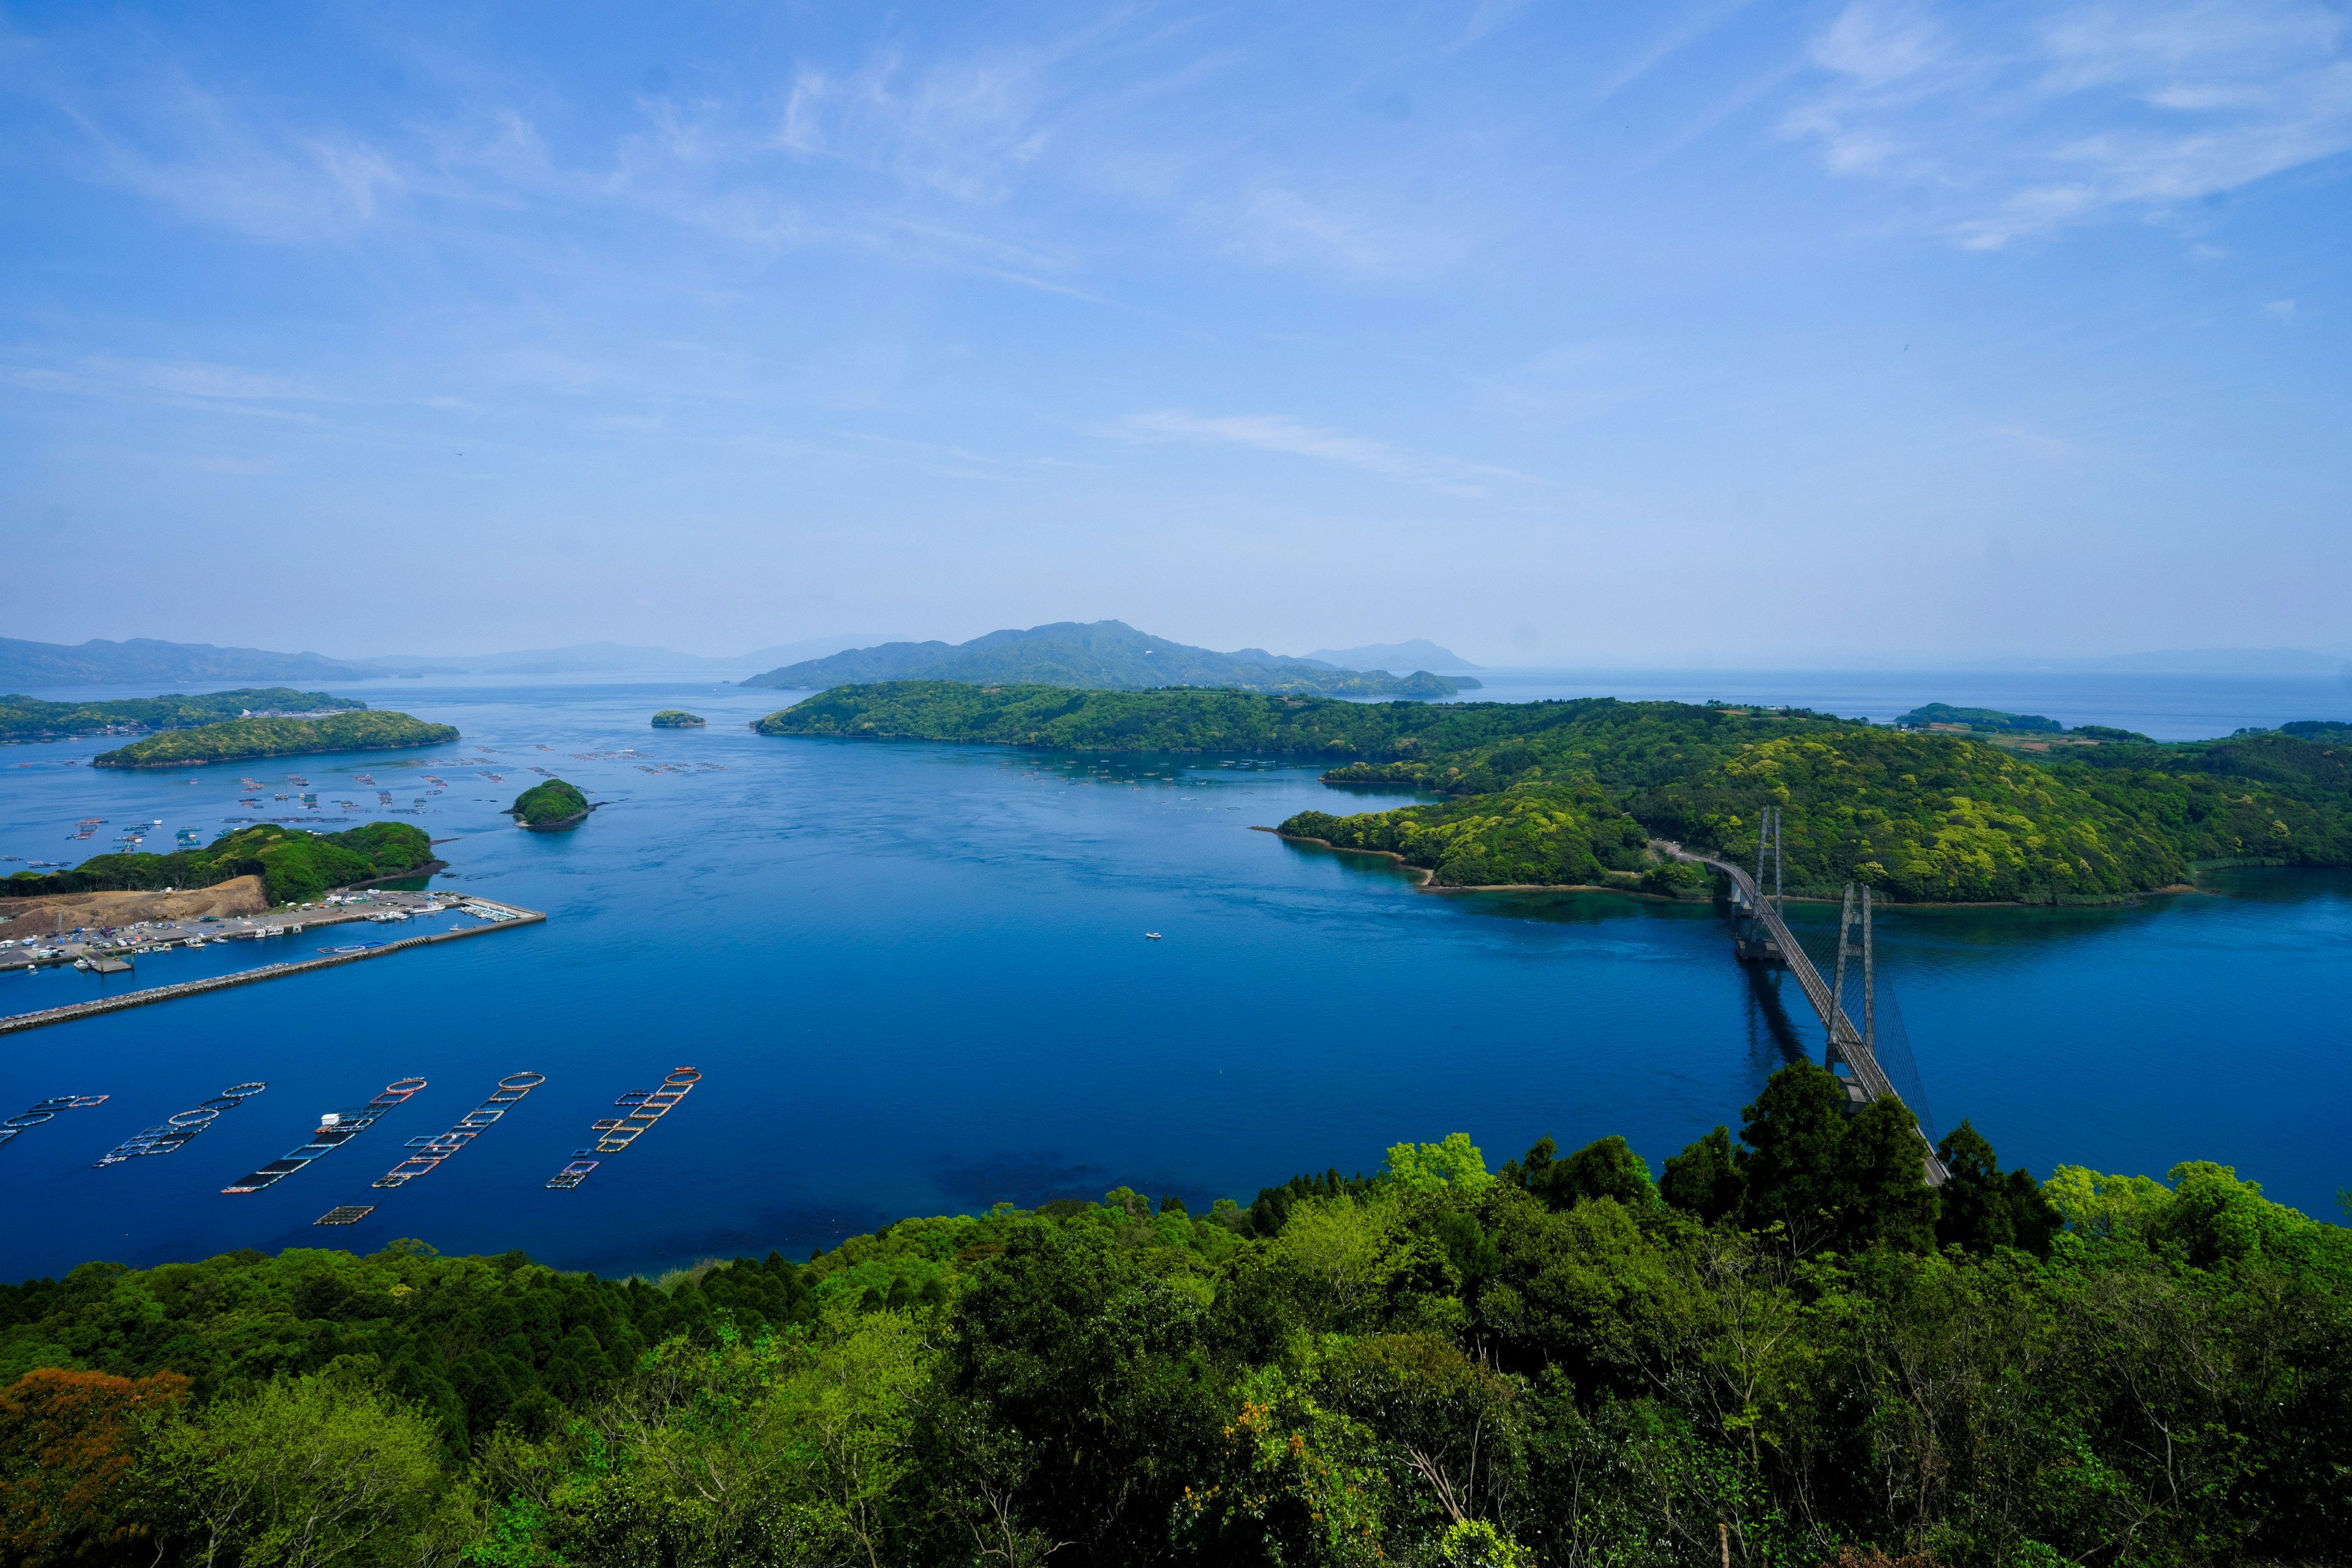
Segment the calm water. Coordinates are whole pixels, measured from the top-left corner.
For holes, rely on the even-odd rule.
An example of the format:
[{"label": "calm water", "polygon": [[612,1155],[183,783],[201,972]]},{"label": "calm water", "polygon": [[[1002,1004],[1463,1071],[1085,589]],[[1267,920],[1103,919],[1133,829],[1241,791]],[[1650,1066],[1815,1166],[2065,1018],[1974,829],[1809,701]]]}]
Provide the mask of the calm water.
[{"label": "calm water", "polygon": [[[789,698],[728,687],[384,683],[364,694],[464,730],[434,768],[383,753],[293,763],[325,799],[374,800],[349,773],[372,773],[406,806],[421,771],[452,782],[423,816],[465,889],[549,910],[547,925],[10,1038],[0,1051],[0,1106],[71,1092],[111,1095],[0,1146],[0,1277],[55,1273],[92,1257],[147,1263],[239,1247],[377,1246],[396,1236],[616,1273],[775,1246],[795,1253],[898,1215],[1135,1188],[1240,1199],[1301,1169],[1374,1167],[1388,1142],[1467,1130],[1496,1163],[1547,1131],[1570,1145],[1617,1131],[1655,1162],[1738,1110],[1790,1048],[1819,1049],[1797,993],[1743,974],[1712,911],[1605,896],[1423,895],[1385,862],[1287,845],[1249,827],[1335,798],[1307,768],[1224,768],[1205,758],[1082,759],[982,748],[767,740],[741,725]],[[2010,1161],[2158,1173],[2184,1157],[2230,1162],[2284,1200],[2332,1219],[2347,1169],[2352,879],[2337,873],[2235,873],[2206,893],[2103,910],[1895,911],[1879,930],[1930,1102],[1946,1123],[1969,1115]],[[78,862],[132,819],[214,834],[236,816],[237,777],[280,778],[283,764],[124,774],[62,765],[87,743],[0,748],[0,854]],[[677,1110],[572,1193],[543,1188],[617,1096],[685,1062],[707,1076]],[[321,1110],[355,1104],[406,1073],[431,1086],[352,1143],[261,1194],[228,1197],[221,1185],[302,1142]],[[548,1081],[444,1167],[394,1193],[368,1191],[410,1138],[446,1129],[506,1075],[528,1068]],[[540,763],[614,803],[573,834],[524,835],[497,814]],[[177,1152],[95,1171],[96,1158],[135,1131],[247,1079],[270,1085]],[[316,937],[142,960],[137,984],[309,952]],[[0,978],[0,1011],[47,1005],[124,983],[58,972]],[[377,1198],[383,1208],[349,1230],[311,1226],[332,1205]],[[676,704],[710,717],[703,731],[653,731],[646,715]],[[2303,715],[2243,704],[2198,732]],[[1768,695],[1836,709],[1833,677]],[[2128,722],[2124,698],[2068,719]],[[570,754],[635,747],[641,759],[574,762]],[[90,842],[66,842],[77,820],[109,818]],[[1348,793],[1358,808],[1408,797]]]}]

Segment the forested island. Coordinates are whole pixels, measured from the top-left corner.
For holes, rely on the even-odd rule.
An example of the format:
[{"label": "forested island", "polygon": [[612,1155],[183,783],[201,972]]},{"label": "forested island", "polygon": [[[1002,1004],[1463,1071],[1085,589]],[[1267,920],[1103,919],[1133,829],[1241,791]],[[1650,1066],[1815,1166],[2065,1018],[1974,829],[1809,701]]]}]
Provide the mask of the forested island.
[{"label": "forested island", "polygon": [[506,811],[516,818],[518,825],[529,829],[543,831],[572,826],[585,819],[593,808],[583,794],[575,786],[559,778],[551,778],[520,794]]},{"label": "forested island", "polygon": [[2344,1533],[2341,1437],[2352,1426],[2352,1234],[2271,1202],[2225,1167],[2189,1162],[2163,1182],[2063,1166],[2038,1185],[1964,1124],[1941,1143],[1952,1184],[1925,1187],[1906,1111],[1885,1100],[1850,1119],[1832,1076],[1802,1063],[1781,1070],[1744,1113],[1652,1173],[1614,1136],[1562,1156],[1549,1137],[1496,1173],[1465,1135],[1395,1145],[1372,1176],[1307,1175],[1202,1214],[1127,1189],[972,1215],[907,1219],[796,1263],[774,1253],[622,1281],[551,1270],[523,1257],[446,1258],[407,1239],[366,1257],[303,1247],[134,1269],[103,1262],[0,1290],[0,1523],[12,1563],[110,1565],[250,1563],[737,1565],[752,1563],[1356,1565],[1939,1564],[1949,1568],[2340,1561]]},{"label": "forested island", "polygon": [[686,710],[671,709],[657,711],[651,720],[652,726],[669,728],[702,727],[708,723],[705,719]]},{"label": "forested island", "polygon": [[190,696],[166,694],[156,698],[85,702],[53,702],[20,695],[0,696],[0,741],[31,741],[133,730],[169,731],[212,724],[246,716],[314,715],[327,711],[365,710],[365,701],[281,687],[227,690]]},{"label": "forested island", "polygon": [[434,862],[428,835],[415,825],[379,821],[344,831],[325,835],[268,824],[236,828],[205,847],[167,854],[126,853],[98,856],[71,870],[53,873],[18,872],[0,883],[0,899],[91,892],[202,889],[244,876],[259,876],[272,905],[311,900],[328,889],[419,870]]},{"label": "forested island", "polygon": [[1356,816],[1307,812],[1282,826],[1291,835],[1395,853],[1450,886],[1596,882],[1612,871],[1651,875],[1630,846],[1656,837],[1738,858],[1754,856],[1760,806],[1782,809],[1790,890],[1830,897],[1847,880],[1866,881],[1889,899],[1945,902],[2095,902],[2187,883],[2200,869],[2225,864],[2352,866],[2352,730],[2317,721],[2198,742],[2111,742],[2033,753],[1959,733],[1899,730],[1806,710],[1592,699],[1527,703],[1369,703],[1217,690],[1111,691],[907,681],[831,689],[754,723],[762,734],[937,740],[1115,751],[1234,752],[1330,760],[1329,782],[1400,784],[1488,805],[1468,812],[1448,803]]},{"label": "forested island", "polygon": [[404,749],[444,744],[460,738],[457,729],[387,710],[341,712],[322,718],[247,717],[157,734],[92,758],[92,766],[130,768],[174,766],[348,751]]}]

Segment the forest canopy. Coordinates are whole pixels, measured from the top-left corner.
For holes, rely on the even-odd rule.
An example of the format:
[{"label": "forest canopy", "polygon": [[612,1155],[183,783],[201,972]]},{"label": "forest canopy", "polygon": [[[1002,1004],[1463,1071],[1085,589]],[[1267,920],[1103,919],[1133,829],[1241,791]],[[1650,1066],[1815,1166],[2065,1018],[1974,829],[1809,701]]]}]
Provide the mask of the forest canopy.
[{"label": "forest canopy", "polygon": [[158,767],[346,751],[400,749],[444,744],[460,738],[458,730],[390,710],[344,712],[320,719],[249,717],[157,734],[92,758],[93,767]]},{"label": "forest canopy", "polygon": [[579,788],[559,778],[551,778],[521,793],[507,810],[524,826],[540,827],[554,826],[584,816],[592,807]]},{"label": "forest canopy", "polygon": [[774,1253],[619,1281],[398,1241],[370,1256],[299,1248],[132,1269],[103,1262],[0,1290],[0,1537],[16,1564],[255,1563],[723,1565],[764,1563],[1147,1564],[1706,1565],[1929,1563],[1949,1566],[2335,1561],[2343,1537],[2339,1435],[2352,1424],[2352,1235],[2275,1204],[2224,1166],[2187,1163],[2161,1181],[2063,1167],[2038,1184],[1963,1123],[1940,1146],[1952,1183],[1926,1187],[1906,1112],[1893,1100],[1850,1119],[1830,1074],[1801,1063],[1776,1074],[1741,1117],[1652,1170],[1618,1137],[1564,1152],[1548,1136],[1496,1171],[1465,1134],[1398,1142],[1372,1175],[1308,1174],[1201,1213],[1134,1192],[895,1223],[796,1263]]}]

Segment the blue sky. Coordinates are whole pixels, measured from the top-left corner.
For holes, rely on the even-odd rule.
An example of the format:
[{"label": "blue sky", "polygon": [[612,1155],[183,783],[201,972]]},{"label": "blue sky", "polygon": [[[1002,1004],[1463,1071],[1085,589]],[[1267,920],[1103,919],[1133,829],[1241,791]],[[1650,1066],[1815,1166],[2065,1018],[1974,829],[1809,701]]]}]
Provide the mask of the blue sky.
[{"label": "blue sky", "polygon": [[2352,238],[2352,11],[2311,2],[1601,5],[1472,0],[1414,5],[0,6],[0,620],[18,637],[160,637],[345,653],[480,650],[609,638],[717,653],[846,630],[962,637],[1000,626],[1111,616],[1185,641],[1291,650],[1427,635],[1486,659],[1776,662],[2343,643],[2351,563],[2346,258]]}]

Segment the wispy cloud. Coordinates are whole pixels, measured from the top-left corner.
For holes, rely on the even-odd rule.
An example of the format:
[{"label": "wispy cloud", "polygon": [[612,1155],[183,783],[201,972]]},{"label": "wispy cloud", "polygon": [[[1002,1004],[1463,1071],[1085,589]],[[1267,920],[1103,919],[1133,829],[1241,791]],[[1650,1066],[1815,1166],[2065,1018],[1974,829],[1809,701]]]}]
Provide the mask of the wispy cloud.
[{"label": "wispy cloud", "polygon": [[1175,411],[1156,411],[1129,416],[1112,432],[1130,440],[1193,442],[1237,446],[1349,467],[1394,480],[1455,494],[1484,494],[1495,482],[1530,483],[1528,477],[1506,468],[1411,453],[1374,440],[1317,427],[1280,416],[1204,416]]},{"label": "wispy cloud", "polygon": [[2347,15],[2316,0],[2158,0],[2123,7],[2099,0],[2059,5],[2007,28],[1982,12],[1935,10],[1915,0],[1853,0],[1811,44],[1822,84],[1786,122],[1791,133],[1815,140],[1833,172],[1883,176],[1938,193],[1939,224],[1961,246],[1988,250],[2119,211],[2158,212],[2352,150],[2352,60],[2346,59]]}]

